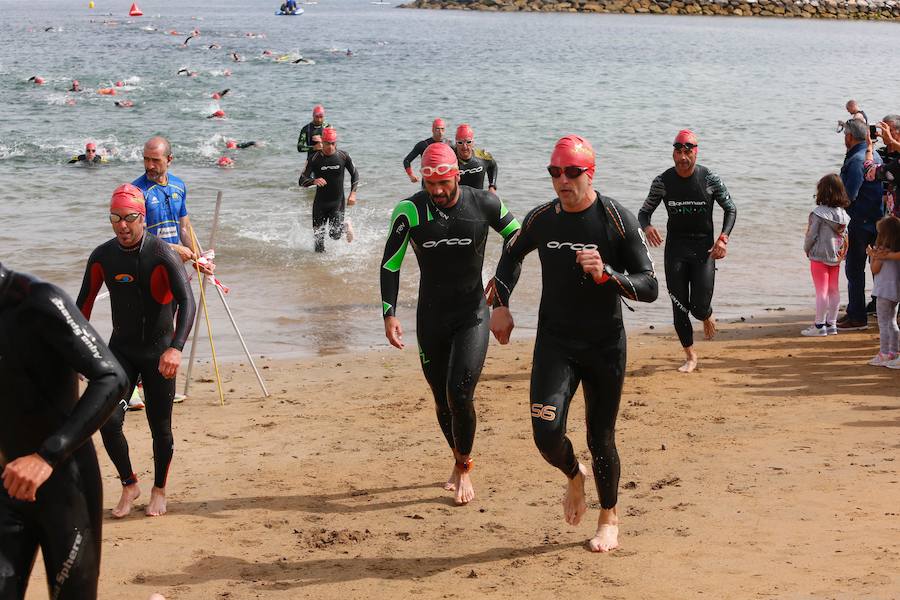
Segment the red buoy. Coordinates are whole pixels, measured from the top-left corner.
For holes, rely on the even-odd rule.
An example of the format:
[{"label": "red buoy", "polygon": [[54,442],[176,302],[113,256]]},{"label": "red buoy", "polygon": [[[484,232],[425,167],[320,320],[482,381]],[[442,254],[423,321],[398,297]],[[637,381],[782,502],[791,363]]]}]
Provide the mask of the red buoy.
[{"label": "red buoy", "polygon": [[135,1],[135,3],[132,3],[129,13],[129,17],[130,16],[134,17],[143,16],[143,13],[138,6]]}]

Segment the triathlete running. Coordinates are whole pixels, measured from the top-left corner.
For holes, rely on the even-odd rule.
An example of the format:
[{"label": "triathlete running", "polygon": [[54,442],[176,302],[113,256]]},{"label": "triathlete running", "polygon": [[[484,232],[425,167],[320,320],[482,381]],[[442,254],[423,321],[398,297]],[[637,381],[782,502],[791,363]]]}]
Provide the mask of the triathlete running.
[{"label": "triathlete running", "polygon": [[403,166],[411,182],[415,183],[419,181],[418,177],[414,173],[412,167],[412,161],[423,154],[430,145],[436,143],[445,142],[444,135],[446,128],[444,120],[440,118],[436,118],[433,122],[432,127],[432,136],[418,142],[403,160]]},{"label": "triathlete running", "polygon": [[[0,491],[0,599],[23,599],[38,548],[43,556],[50,597],[62,600],[91,600],[96,599],[102,540],[102,486],[96,454],[89,438],[114,411],[127,386],[127,378],[113,355],[67,295],[57,287],[24,274],[12,272],[0,265],[0,378],[4,383],[0,392],[0,468],[4,485]],[[79,400],[77,372],[85,376],[89,384]]]},{"label": "triathlete running", "polygon": [[313,120],[302,128],[298,138],[297,147],[297,151],[301,153],[305,152],[308,160],[315,151],[314,145],[312,142],[313,136],[322,134],[322,130],[331,126],[325,120],[325,108],[321,105],[316,105],[313,110],[312,115]]},{"label": "triathlete running", "polygon": [[506,244],[495,275],[495,296],[490,328],[501,344],[508,343],[514,324],[508,305],[524,256],[537,248],[541,264],[542,291],[531,378],[530,407],[534,440],[544,459],[564,473],[569,481],[563,504],[566,522],[577,525],[587,509],[584,488],[587,471],[575,456],[572,444],[565,433],[570,402],[580,382],[584,393],[588,443],[601,507],[596,535],[588,542],[592,551],[605,552],[618,547],[617,489],[621,470],[615,440],[615,424],[625,375],[626,337],[623,325],[620,296],[634,301],[651,302],[657,298],[658,287],[649,253],[634,216],[615,200],[599,194],[592,187],[595,165],[594,151],[585,139],[570,134],[557,141],[548,169],[558,198],[532,210],[524,220],[521,231]]},{"label": "triathlete running", "polygon": [[[322,135],[322,150],[312,155],[299,179],[299,185],[305,187],[316,185],[316,192],[312,209],[312,221],[316,253],[325,251],[324,239],[326,227],[332,240],[340,239],[344,233],[345,227],[344,215],[345,209],[344,171],[350,172],[351,180],[351,192],[346,198],[346,205],[353,206],[356,202],[356,192],[359,181],[358,173],[351,158],[345,151],[337,149],[337,132],[331,128],[324,128]],[[347,241],[353,241],[350,236]]]},{"label": "triathlete running", "polygon": [[[166,512],[165,487],[174,444],[171,426],[171,418],[177,369],[195,314],[194,298],[183,268],[170,246],[145,231],[143,193],[132,184],[124,184],[115,190],[111,200],[109,217],[116,237],[96,248],[88,260],[77,304],[85,317],[90,318],[94,302],[102,285],[106,285],[110,295],[113,329],[109,345],[133,385],[139,374],[143,384],[147,418],[152,435],[155,473],[154,484],[146,511],[147,516],[159,516]],[[104,444],[123,485],[122,497],[113,512],[115,518],[127,515],[141,492],[130,460],[127,442],[122,429],[128,402],[123,399],[121,410],[117,410],[101,429]]]},{"label": "triathlete running", "polygon": [[484,296],[482,272],[486,239],[491,227],[507,240],[519,227],[519,223],[494,193],[460,186],[458,166],[454,152],[447,144],[430,145],[423,154],[421,171],[426,189],[400,202],[394,210],[381,266],[381,289],[385,334],[391,345],[403,349],[402,328],[396,315],[401,266],[408,243],[413,246],[421,272],[417,312],[417,335],[422,369],[434,395],[440,427],[453,452],[455,466],[445,488],[454,492],[457,504],[466,504],[475,497],[469,473],[473,464],[471,454],[476,426],[474,394],[487,351],[489,313]]},{"label": "triathlete running", "polygon": [[489,191],[496,192],[498,170],[497,163],[487,151],[474,146],[474,132],[468,124],[463,124],[457,127],[455,138],[456,150],[460,171],[460,184],[477,189],[483,189],[485,180],[487,179]]},{"label": "triathlete running", "polygon": [[[722,180],[707,168],[696,164],[698,149],[697,137],[689,130],[681,130],[673,142],[673,158],[676,165],[654,179],[647,198],[638,214],[639,223],[651,246],[658,247],[664,241],[657,229],[651,225],[651,216],[660,203],[664,202],[668,214],[667,237],[664,253],[666,283],[673,307],[675,329],[686,356],[685,363],[677,370],[687,373],[694,371],[698,363],[698,355],[694,348],[693,330],[690,315],[702,321],[706,339],[711,339],[717,331],[712,308],[716,260],[726,257],[728,240],[736,219],[736,207]],[[714,241],[713,208],[716,203],[725,211],[720,235]]]}]

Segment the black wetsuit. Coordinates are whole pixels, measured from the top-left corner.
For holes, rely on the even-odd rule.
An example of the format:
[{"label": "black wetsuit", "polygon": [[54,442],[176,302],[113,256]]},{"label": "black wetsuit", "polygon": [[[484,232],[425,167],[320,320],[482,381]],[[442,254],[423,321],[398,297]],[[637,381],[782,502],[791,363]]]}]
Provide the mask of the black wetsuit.
[{"label": "black wetsuit", "polygon": [[446,143],[446,141],[437,142],[432,136],[416,143],[412,150],[404,157],[403,162],[404,169],[409,173],[411,172],[412,161],[423,154],[428,146],[434,143]]},{"label": "black wetsuit", "polygon": [[417,312],[417,335],[422,368],[435,398],[438,421],[449,445],[464,456],[471,452],[475,431],[474,393],[486,355],[489,333],[489,313],[484,297],[482,270],[488,229],[492,228],[506,239],[519,229],[519,223],[494,193],[459,186],[460,196],[456,205],[448,209],[439,209],[424,190],[397,204],[393,213],[390,233],[386,242],[381,271],[381,291],[384,317],[395,316],[400,278],[400,269],[408,243],[412,244],[421,272]]},{"label": "black wetsuit", "polygon": [[[127,441],[122,430],[129,397],[139,374],[146,399],[146,413],[152,436],[155,472],[154,486],[164,489],[174,444],[171,425],[172,408],[175,390],[175,379],[165,379],[158,370],[160,357],[167,348],[183,349],[195,316],[194,298],[181,263],[168,244],[146,233],[139,244],[129,249],[121,247],[115,238],[96,248],[89,258],[76,304],[88,319],[98,292],[104,283],[109,291],[113,325],[109,346],[125,370],[132,385],[127,394],[121,398],[120,407],[101,429],[104,444],[124,486],[137,481],[130,460]],[[172,328],[177,313],[177,324]]]},{"label": "black wetsuit", "polygon": [[[593,460],[593,470],[601,506],[608,509],[616,506],[620,464],[615,442],[615,424],[624,380],[626,359],[626,337],[622,319],[620,295],[634,301],[651,302],[657,298],[658,287],[648,249],[634,216],[613,199],[597,195],[597,199],[588,209],[575,213],[565,212],[557,199],[533,209],[524,220],[521,232],[506,244],[496,272],[497,306],[506,306],[517,280],[522,260],[531,250],[538,249],[541,264],[542,292],[532,370],[530,399],[534,440],[543,457],[572,479],[578,472],[578,462],[565,431],[570,402],[580,382],[584,392],[588,443]],[[608,280],[598,285],[576,261],[576,250],[597,250],[608,269]]]},{"label": "black wetsuit", "polygon": [[[37,491],[35,503],[12,499],[0,485],[0,599],[23,599],[38,547],[42,551],[51,599],[88,600],[96,599],[102,535],[102,487],[96,455],[90,437],[114,410],[127,385],[126,375],[106,346],[66,294],[57,287],[26,275],[7,271],[0,265],[0,398],[0,471],[13,460],[36,452],[54,468],[50,477]],[[90,381],[79,401],[77,372],[82,374]]]},{"label": "black wetsuit", "polygon": [[460,172],[460,184],[477,189],[484,189],[485,178],[487,178],[488,186],[496,189],[498,170],[497,163],[490,154],[481,150],[475,150],[469,160],[465,161],[457,155]]},{"label": "black wetsuit", "polygon": [[714,243],[713,212],[714,203],[718,203],[725,212],[721,233],[730,235],[736,219],[736,207],[724,184],[717,175],[701,165],[696,165],[693,174],[687,178],[680,177],[673,166],[652,181],[648,196],[638,214],[638,219],[642,230],[650,226],[653,213],[661,201],[665,203],[668,214],[664,259],[667,288],[673,305],[674,325],[681,344],[686,348],[693,345],[693,330],[690,320],[690,315],[701,321],[709,318],[713,312],[711,307],[715,276],[715,262],[709,252]]},{"label": "black wetsuit", "polygon": [[90,161],[85,154],[81,154],[74,157],[69,160],[67,164],[72,164],[82,162],[90,164],[100,164],[104,162],[104,160],[101,156],[95,155]]},{"label": "black wetsuit", "polygon": [[314,144],[312,140],[313,136],[322,134],[324,128],[331,127],[328,123],[323,121],[322,125],[315,125],[315,122],[310,122],[302,128],[298,138],[297,147],[298,153],[307,152],[307,159],[309,159],[315,151]]},{"label": "black wetsuit", "polygon": [[299,185],[306,187],[313,186],[315,179],[320,177],[326,180],[326,186],[317,187],[312,209],[312,223],[314,232],[316,252],[324,252],[324,238],[326,225],[331,239],[340,239],[343,233],[345,203],[344,176],[345,169],[351,175],[351,192],[356,192],[359,180],[358,173],[349,155],[344,150],[337,150],[334,154],[327,156],[321,152],[314,153],[307,163],[299,179]]}]

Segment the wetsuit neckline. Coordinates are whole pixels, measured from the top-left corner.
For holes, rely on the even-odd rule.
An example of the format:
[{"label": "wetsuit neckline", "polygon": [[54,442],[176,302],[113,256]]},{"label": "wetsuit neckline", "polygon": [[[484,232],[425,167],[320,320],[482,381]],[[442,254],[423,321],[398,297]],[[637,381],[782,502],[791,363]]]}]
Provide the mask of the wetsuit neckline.
[{"label": "wetsuit neckline", "polygon": [[145,231],[141,238],[137,243],[132,246],[128,247],[122,245],[118,240],[116,237],[116,242],[121,251],[130,252],[139,251],[142,247],[147,234]]},{"label": "wetsuit neckline", "polygon": [[599,192],[593,190],[595,195],[594,199],[589,206],[581,210],[575,211],[570,211],[566,209],[562,201],[557,197],[561,211],[567,214],[577,215],[582,214],[591,209],[595,206],[599,199]]}]

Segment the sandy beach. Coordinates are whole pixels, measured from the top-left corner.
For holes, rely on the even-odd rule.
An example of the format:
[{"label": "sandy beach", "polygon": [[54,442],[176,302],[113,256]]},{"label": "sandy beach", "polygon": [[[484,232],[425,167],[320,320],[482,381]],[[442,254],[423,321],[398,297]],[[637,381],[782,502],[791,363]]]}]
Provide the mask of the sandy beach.
[{"label": "sandy beach", "polygon": [[[468,507],[456,507],[441,486],[452,467],[413,348],[287,361],[261,360],[273,397],[262,400],[250,369],[237,363],[223,368],[228,404],[220,407],[209,367],[200,368],[192,397],[175,408],[176,453],[169,480],[169,515],[149,520],[140,510],[124,520],[105,520],[100,597],[144,600],[155,590],[170,599],[407,598],[900,598],[900,490],[897,457],[900,446],[900,372],[864,365],[876,350],[876,329],[822,339],[798,337],[804,319],[783,314],[738,324],[724,324],[717,341],[700,343],[700,371],[688,376],[675,373],[681,354],[673,333],[631,332],[627,377],[618,424],[618,444],[623,466],[620,490],[621,548],[607,556],[589,553],[584,542],[593,532],[598,507],[592,479],[588,481],[591,511],[579,527],[566,526],[562,518],[563,476],[543,461],[531,440],[528,399],[532,341],[519,340],[504,348],[492,342],[477,396],[478,422],[473,477],[478,498]],[[150,439],[143,413],[129,413],[125,426],[144,491],[139,507],[149,496]],[[577,393],[569,419],[569,432],[582,459],[587,461],[581,393]],[[104,478],[106,516],[120,493],[113,469],[96,436]],[[28,598],[46,598],[41,562],[37,563]]]}]

